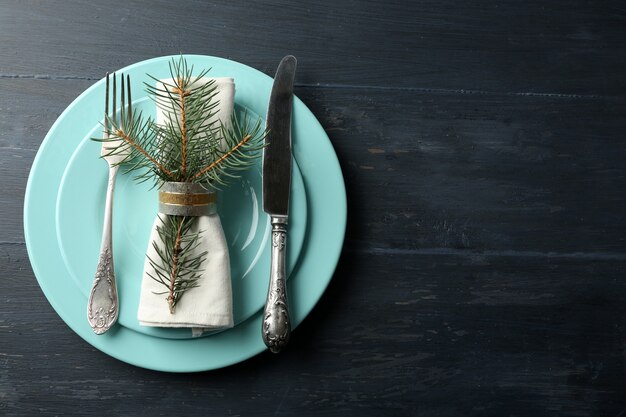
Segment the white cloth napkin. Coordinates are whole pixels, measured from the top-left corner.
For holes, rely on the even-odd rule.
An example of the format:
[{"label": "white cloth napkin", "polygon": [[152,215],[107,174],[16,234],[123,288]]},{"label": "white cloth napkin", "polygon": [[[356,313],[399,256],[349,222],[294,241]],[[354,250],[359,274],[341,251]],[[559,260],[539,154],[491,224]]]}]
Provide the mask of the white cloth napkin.
[{"label": "white cloth napkin", "polygon": [[[229,254],[220,219],[218,214],[207,215],[198,217],[190,232],[195,233],[201,231],[201,243],[195,251],[197,254],[207,250],[208,254],[202,265],[204,269],[198,282],[199,286],[186,291],[176,305],[174,314],[170,313],[166,299],[167,294],[160,294],[166,289],[148,275],[157,276],[148,258],[155,260],[159,258],[152,244],[153,240],[162,246],[157,230],[162,224],[162,219],[165,215],[159,214],[154,221],[144,266],[138,315],[139,324],[156,327],[191,327],[193,335],[201,334],[203,330],[212,330],[233,327],[232,293]],[[234,101],[234,83],[232,78],[213,78],[218,91],[214,99],[219,101],[219,107],[213,110],[218,112],[211,120],[219,119],[225,124],[229,122],[233,111]],[[163,124],[170,120],[170,114],[157,106],[156,123]],[[206,77],[198,80],[192,87],[198,87],[212,80]],[[163,79],[157,87],[162,88],[167,84],[173,84],[173,79]]]}]

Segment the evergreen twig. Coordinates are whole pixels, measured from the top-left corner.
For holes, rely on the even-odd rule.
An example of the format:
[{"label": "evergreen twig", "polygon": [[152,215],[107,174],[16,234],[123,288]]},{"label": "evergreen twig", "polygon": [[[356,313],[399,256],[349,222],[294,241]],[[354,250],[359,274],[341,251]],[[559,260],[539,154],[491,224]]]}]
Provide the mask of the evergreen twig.
[{"label": "evergreen twig", "polygon": [[196,217],[172,216],[161,216],[162,225],[157,227],[157,233],[164,245],[159,245],[155,242],[152,243],[158,258],[154,259],[148,258],[151,265],[156,275],[148,274],[151,278],[165,287],[164,291],[158,294],[167,294],[166,299],[170,313],[174,314],[176,305],[182,297],[185,291],[198,286],[202,270],[202,265],[206,259],[208,252],[205,251],[199,254],[193,254],[199,247],[200,232],[194,233],[190,230],[196,222]]}]

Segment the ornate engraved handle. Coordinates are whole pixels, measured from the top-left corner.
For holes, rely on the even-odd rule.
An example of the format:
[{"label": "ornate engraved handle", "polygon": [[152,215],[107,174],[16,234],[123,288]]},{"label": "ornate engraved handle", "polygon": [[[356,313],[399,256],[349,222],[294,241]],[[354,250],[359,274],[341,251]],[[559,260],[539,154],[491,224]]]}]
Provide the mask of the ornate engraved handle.
[{"label": "ornate engraved handle", "polygon": [[109,178],[106,198],[102,240],[100,257],[89,298],[88,302],[87,311],[88,320],[93,330],[97,334],[104,334],[116,321],[118,316],[119,308],[112,253],[112,218],[113,196],[115,178],[118,168],[116,165],[109,168]]},{"label": "ornate engraved handle", "polygon": [[286,279],[285,260],[287,237],[286,226],[287,222],[287,218],[272,217],[272,239],[270,279],[268,293],[264,313],[262,328],[262,334],[264,342],[273,353],[278,353],[286,346],[290,339],[291,327],[288,309]]}]

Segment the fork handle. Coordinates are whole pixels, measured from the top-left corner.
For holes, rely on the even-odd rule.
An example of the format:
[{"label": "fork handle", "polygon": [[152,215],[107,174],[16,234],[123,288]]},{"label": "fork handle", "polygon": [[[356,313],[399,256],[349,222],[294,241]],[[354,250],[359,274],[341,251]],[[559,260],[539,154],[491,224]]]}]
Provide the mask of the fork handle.
[{"label": "fork handle", "polygon": [[88,302],[87,314],[89,323],[96,334],[102,334],[109,330],[118,318],[119,306],[112,252],[112,222],[113,196],[115,183],[115,179],[119,166],[109,166],[109,178],[108,182],[105,206],[103,227],[101,247],[98,264]]}]

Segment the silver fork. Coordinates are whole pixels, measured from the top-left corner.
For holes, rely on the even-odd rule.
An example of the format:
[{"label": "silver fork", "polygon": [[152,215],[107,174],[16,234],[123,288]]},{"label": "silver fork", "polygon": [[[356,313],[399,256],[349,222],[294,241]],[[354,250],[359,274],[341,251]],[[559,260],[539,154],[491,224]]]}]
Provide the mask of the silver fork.
[{"label": "silver fork", "polygon": [[[128,104],[125,103],[125,81],[122,73],[121,80],[121,106],[119,118],[116,109],[116,77],[113,73],[112,100],[112,110],[109,114],[109,76],[107,72],[106,77],[105,112],[103,139],[101,150],[101,155],[109,165],[109,175],[105,205],[103,229],[99,260],[88,302],[87,313],[89,323],[96,334],[102,334],[109,330],[118,318],[119,306],[112,252],[112,220],[113,198],[115,179],[120,164],[128,155],[130,151],[127,145],[122,144],[120,139],[110,141],[110,120],[122,127],[126,120],[131,120],[132,114],[132,105],[130,83],[130,77],[127,75],[127,82]],[[122,114],[127,110],[127,118]]]}]

